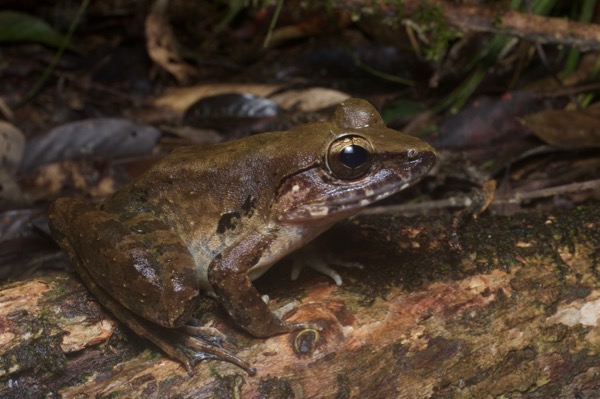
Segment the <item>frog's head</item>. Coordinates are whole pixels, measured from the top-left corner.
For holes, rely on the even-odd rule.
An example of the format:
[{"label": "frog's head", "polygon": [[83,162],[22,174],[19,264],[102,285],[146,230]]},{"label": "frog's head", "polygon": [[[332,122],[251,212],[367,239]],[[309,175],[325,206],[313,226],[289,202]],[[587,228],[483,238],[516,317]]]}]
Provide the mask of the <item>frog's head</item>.
[{"label": "frog's head", "polygon": [[306,140],[319,142],[320,154],[311,165],[285,177],[281,183],[275,200],[274,209],[279,220],[292,223],[319,220],[326,222],[335,222],[356,213],[361,209],[408,187],[420,180],[431,168],[435,161],[435,153],[431,146],[421,140],[403,133],[387,128],[378,113],[371,104],[363,100],[351,99],[345,101],[337,108],[332,122],[314,125],[310,131],[300,132],[297,139],[306,133]]}]

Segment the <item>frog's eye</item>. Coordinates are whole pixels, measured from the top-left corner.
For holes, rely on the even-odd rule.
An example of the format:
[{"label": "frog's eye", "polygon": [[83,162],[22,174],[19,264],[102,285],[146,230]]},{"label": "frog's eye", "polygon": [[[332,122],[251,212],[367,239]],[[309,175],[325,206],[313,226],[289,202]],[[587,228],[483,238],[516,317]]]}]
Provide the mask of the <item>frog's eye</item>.
[{"label": "frog's eye", "polygon": [[336,139],[330,146],[327,155],[327,166],[334,176],[341,179],[355,179],[365,174],[369,169],[371,162],[371,146],[369,142],[361,136],[350,135]]}]

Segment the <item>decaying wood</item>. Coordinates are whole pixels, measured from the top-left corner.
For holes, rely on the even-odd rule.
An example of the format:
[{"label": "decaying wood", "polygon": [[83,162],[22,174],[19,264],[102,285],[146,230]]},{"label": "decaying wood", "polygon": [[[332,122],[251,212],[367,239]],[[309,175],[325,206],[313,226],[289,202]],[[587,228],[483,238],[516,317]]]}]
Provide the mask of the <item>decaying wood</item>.
[{"label": "decaying wood", "polygon": [[232,328],[210,299],[203,304],[204,323],[210,320],[230,337],[226,345],[258,368],[258,376],[250,377],[232,365],[211,360],[199,363],[191,376],[179,365],[127,332],[107,315],[74,277],[66,275],[17,282],[4,286],[0,292],[0,397],[39,397],[51,394],[68,397],[294,398],[337,398],[518,397],[597,397],[600,374],[600,213],[597,206],[573,210],[560,215],[500,217],[486,215],[466,224],[460,232],[462,252],[453,252],[448,244],[450,218],[410,219],[384,215],[361,217],[341,225],[324,238],[331,249],[347,260],[360,261],[364,268],[339,270],[345,281],[341,288],[312,271],[305,271],[297,282],[288,281],[287,272],[282,266],[259,282],[259,290],[270,295],[274,307],[297,300],[300,306],[290,319],[318,321],[323,331],[308,331],[256,340]]},{"label": "decaying wood", "polygon": [[[549,17],[526,14],[507,9],[504,3],[492,6],[471,5],[449,0],[404,0],[400,2],[375,2],[370,11],[374,13],[383,13],[392,17],[401,15],[409,19],[426,8],[433,8],[439,11],[449,25],[464,31],[489,32],[511,35],[543,44],[549,44],[573,46],[585,51],[600,49],[600,26],[596,24],[588,24],[561,18]],[[345,0],[344,6],[351,8],[357,13],[365,13],[369,11],[363,0]]]}]

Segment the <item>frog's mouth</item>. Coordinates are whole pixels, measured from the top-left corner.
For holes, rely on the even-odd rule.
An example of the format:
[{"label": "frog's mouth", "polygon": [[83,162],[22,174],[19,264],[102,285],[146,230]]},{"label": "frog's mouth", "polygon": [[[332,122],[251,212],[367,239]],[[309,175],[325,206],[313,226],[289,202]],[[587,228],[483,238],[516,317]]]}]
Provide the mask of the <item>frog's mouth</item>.
[{"label": "frog's mouth", "polygon": [[325,176],[316,168],[296,176],[289,184],[292,185],[290,191],[279,198],[282,202],[287,204],[280,215],[280,219],[292,222],[298,222],[310,220],[327,219],[334,221],[349,217],[369,205],[388,197],[413,185],[423,178],[432,166],[435,158],[432,152],[431,156],[424,154],[410,163],[404,164],[404,168],[380,168],[369,173],[363,178],[352,181],[333,181]]},{"label": "frog's mouth", "polygon": [[329,198],[325,201],[307,203],[297,208],[298,212],[305,215],[309,214],[311,218],[317,218],[335,214],[341,214],[349,212],[355,213],[361,209],[390,196],[411,186],[419,181],[424,176],[419,176],[412,179],[402,181],[374,188],[369,185],[362,188],[353,188],[351,193],[340,194]]}]

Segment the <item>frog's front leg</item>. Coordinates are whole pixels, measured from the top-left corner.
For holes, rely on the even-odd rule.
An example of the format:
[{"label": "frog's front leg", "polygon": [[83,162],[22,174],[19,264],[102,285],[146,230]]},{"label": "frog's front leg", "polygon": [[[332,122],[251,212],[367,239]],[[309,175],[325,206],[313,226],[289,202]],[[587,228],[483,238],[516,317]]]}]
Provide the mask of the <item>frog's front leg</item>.
[{"label": "frog's front leg", "polygon": [[168,226],[150,214],[127,215],[119,217],[103,211],[87,203],[71,199],[59,199],[49,209],[49,223],[52,234],[67,255],[88,288],[113,315],[137,334],[152,341],[170,356],[182,362],[189,371],[194,364],[203,359],[218,359],[234,363],[254,375],[255,369],[220,346],[220,337],[210,333],[210,329],[185,325],[195,310],[199,291],[195,264],[187,248]]},{"label": "frog's front leg", "polygon": [[246,331],[257,337],[267,337],[304,328],[319,328],[310,323],[295,323],[283,321],[269,309],[259,293],[253,285],[248,275],[249,269],[256,264],[266,249],[272,244],[273,238],[267,235],[253,233],[241,238],[236,244],[229,247],[217,256],[211,263],[208,270],[208,277],[218,300],[235,322]]}]

